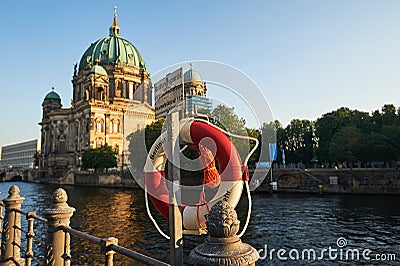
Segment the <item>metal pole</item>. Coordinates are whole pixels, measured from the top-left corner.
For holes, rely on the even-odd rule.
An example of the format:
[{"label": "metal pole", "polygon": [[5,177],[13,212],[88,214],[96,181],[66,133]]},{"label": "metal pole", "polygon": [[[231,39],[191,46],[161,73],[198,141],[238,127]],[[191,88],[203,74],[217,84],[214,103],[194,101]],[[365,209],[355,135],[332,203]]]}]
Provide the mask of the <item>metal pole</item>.
[{"label": "metal pole", "polygon": [[183,109],[182,118],[185,118],[186,116],[186,107],[187,109],[186,105],[185,96],[184,79],[184,73],[183,68],[181,68],[182,72],[181,74],[182,84],[182,93]]},{"label": "metal pole", "polygon": [[181,195],[179,190],[180,180],[180,172],[179,163],[180,159],[179,154],[180,151],[179,146],[179,112],[175,112],[167,116],[167,126],[168,124],[167,134],[168,142],[167,147],[168,151],[167,153],[169,161],[168,166],[168,179],[169,199],[169,221],[170,241],[171,265],[183,265],[183,248],[182,225],[182,216],[178,205],[181,203]]},{"label": "metal pole", "polygon": [[271,184],[273,181],[273,175],[272,170],[273,172],[273,165],[272,167],[273,161],[270,162],[271,172]]}]

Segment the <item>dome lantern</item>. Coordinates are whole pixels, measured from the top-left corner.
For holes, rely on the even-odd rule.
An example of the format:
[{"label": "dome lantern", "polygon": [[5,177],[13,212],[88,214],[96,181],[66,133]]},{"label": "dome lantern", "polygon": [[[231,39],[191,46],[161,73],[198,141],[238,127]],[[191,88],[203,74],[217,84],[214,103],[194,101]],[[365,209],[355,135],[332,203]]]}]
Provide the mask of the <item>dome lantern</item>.
[{"label": "dome lantern", "polygon": [[114,6],[114,20],[112,25],[109,30],[109,35],[111,36],[120,37],[120,27],[118,26],[117,19],[117,14],[116,12],[117,8],[118,7]]}]

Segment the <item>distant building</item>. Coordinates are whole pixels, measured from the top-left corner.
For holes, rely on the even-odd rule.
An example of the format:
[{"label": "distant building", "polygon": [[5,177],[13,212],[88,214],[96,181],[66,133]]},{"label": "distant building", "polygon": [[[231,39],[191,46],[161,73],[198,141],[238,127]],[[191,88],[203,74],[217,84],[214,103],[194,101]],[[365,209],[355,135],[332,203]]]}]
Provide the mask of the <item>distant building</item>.
[{"label": "distant building", "polygon": [[5,169],[9,170],[14,169],[25,169],[34,167],[34,156],[38,149],[38,140],[36,139],[34,140],[26,141],[14,144],[3,146],[1,150],[1,169]]},{"label": "distant building", "polygon": [[[79,170],[81,166],[82,152],[90,147],[94,148],[106,144],[118,150],[118,165],[125,164],[124,154],[128,148],[124,134],[124,128],[128,116],[130,125],[134,125],[134,130],[142,129],[154,121],[154,110],[152,106],[152,94],[150,77],[146,68],[146,64],[138,50],[132,43],[121,37],[120,27],[118,26],[116,12],[114,12],[114,20],[109,30],[109,35],[102,38],[91,44],[83,54],[79,63],[75,65],[72,79],[73,89],[73,99],[70,108],[62,108],[61,98],[54,90],[49,92],[45,97],[42,105],[43,109],[43,115],[42,120],[39,124],[41,128],[41,151],[39,168],[41,177],[61,178],[69,169]],[[128,111],[133,104],[135,108],[133,112]]]},{"label": "distant building", "polygon": [[[206,96],[207,90],[206,83],[202,81],[201,74],[191,68],[187,71],[186,71],[183,78],[184,80],[183,87],[184,85],[184,90],[186,109],[187,113],[192,114],[195,110],[203,113],[209,113],[211,109],[211,104],[210,100]],[[156,119],[161,118],[165,118],[170,111],[182,102],[182,85],[180,84],[169,90],[163,95],[155,102],[155,115]]]},{"label": "distant building", "polygon": [[209,99],[209,98],[201,96],[195,95],[186,95],[186,105],[187,113],[191,114],[197,112],[203,114],[208,114],[210,113],[212,109],[212,105]]}]

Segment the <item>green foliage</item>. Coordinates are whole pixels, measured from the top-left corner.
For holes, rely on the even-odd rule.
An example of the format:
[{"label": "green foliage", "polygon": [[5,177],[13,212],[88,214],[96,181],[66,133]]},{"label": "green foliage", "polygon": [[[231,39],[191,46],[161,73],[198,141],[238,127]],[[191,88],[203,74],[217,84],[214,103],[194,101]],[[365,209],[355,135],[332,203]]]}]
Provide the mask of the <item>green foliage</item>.
[{"label": "green foliage", "polygon": [[95,171],[105,169],[112,168],[117,166],[117,158],[116,156],[119,152],[106,144],[96,148],[89,148],[85,150],[82,156],[82,168],[85,169],[94,169]]},{"label": "green foliage", "polygon": [[212,122],[213,122],[218,126],[225,129],[226,131],[237,134],[246,134],[246,130],[245,125],[246,122],[244,118],[239,118],[237,114],[235,112],[234,107],[230,108],[226,106],[222,105],[218,105],[217,107],[213,109],[211,113],[212,117]]},{"label": "green foliage", "polygon": [[161,134],[165,120],[163,119],[158,119],[151,124],[147,125],[145,129],[141,129],[131,133],[127,136],[127,140],[129,144],[128,161],[129,167],[132,174],[136,176],[141,176],[147,157],[148,152],[156,140]]},{"label": "green foliage", "polygon": [[393,104],[387,104],[382,107],[381,111],[377,110],[369,114],[365,112],[361,112],[357,110],[352,110],[343,107],[335,111],[325,114],[316,121],[315,125],[318,142],[317,152],[319,159],[323,162],[352,162],[356,161],[365,162],[392,162],[400,159],[399,148],[400,150],[400,114]]},{"label": "green foliage", "polygon": [[36,151],[33,156],[34,160],[34,165],[35,167],[39,166],[40,152],[38,151]]},{"label": "green foliage", "polygon": [[[244,118],[240,118],[235,112],[234,107],[230,108],[223,105],[219,105],[211,111],[211,122],[227,131],[227,132],[242,136],[247,136],[249,130],[245,126],[246,122]],[[251,144],[248,140],[235,138],[231,138],[232,142],[238,151],[243,162],[250,151]]]},{"label": "green foliage", "polygon": [[147,149],[148,150],[150,150],[151,147],[156,140],[161,134],[165,120],[164,118],[154,121],[151,125],[146,126],[145,131],[145,141]]},{"label": "green foliage", "polygon": [[361,143],[362,135],[359,129],[352,125],[341,127],[338,131],[332,138],[329,144],[327,157],[332,161],[341,161],[339,162],[348,161],[353,161],[357,159],[357,154],[359,150]]},{"label": "green foliage", "polygon": [[283,130],[279,130],[278,134],[283,134],[283,135],[278,136],[280,146],[279,148],[285,150],[287,162],[298,162],[309,163],[313,157],[314,148],[316,144],[316,140],[314,136],[314,122],[307,120],[303,120],[295,119]]}]

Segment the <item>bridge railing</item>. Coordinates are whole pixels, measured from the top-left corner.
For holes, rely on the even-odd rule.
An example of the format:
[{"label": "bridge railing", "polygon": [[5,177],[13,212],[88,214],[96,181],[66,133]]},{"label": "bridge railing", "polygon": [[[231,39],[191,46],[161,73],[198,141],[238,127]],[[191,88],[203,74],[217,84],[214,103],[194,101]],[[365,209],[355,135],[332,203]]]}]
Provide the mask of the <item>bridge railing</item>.
[{"label": "bridge railing", "polygon": [[[33,261],[37,265],[68,265],[75,264],[80,265],[79,258],[72,258],[70,252],[70,241],[71,236],[84,239],[98,246],[100,251],[104,256],[104,265],[112,266],[114,261],[114,254],[120,254],[146,265],[164,266],[170,265],[142,254],[128,249],[118,245],[118,239],[111,237],[102,239],[72,228],[68,225],[75,209],[67,204],[67,193],[62,189],[57,189],[53,194],[53,201],[51,207],[44,212],[44,218],[36,215],[36,212],[28,212],[21,209],[24,198],[20,196],[20,189],[16,186],[12,186],[9,191],[9,196],[0,203],[0,228],[2,233],[1,242],[0,265],[22,265],[31,266]],[[46,228],[46,237],[45,241],[35,235],[34,225],[35,221],[43,224]],[[44,256],[37,257],[34,252],[34,240],[45,245]],[[27,224],[23,227],[21,224],[22,216]],[[26,243],[22,244],[21,239],[23,233]],[[2,215],[4,208],[4,218]],[[37,246],[35,250],[39,250]]]}]

